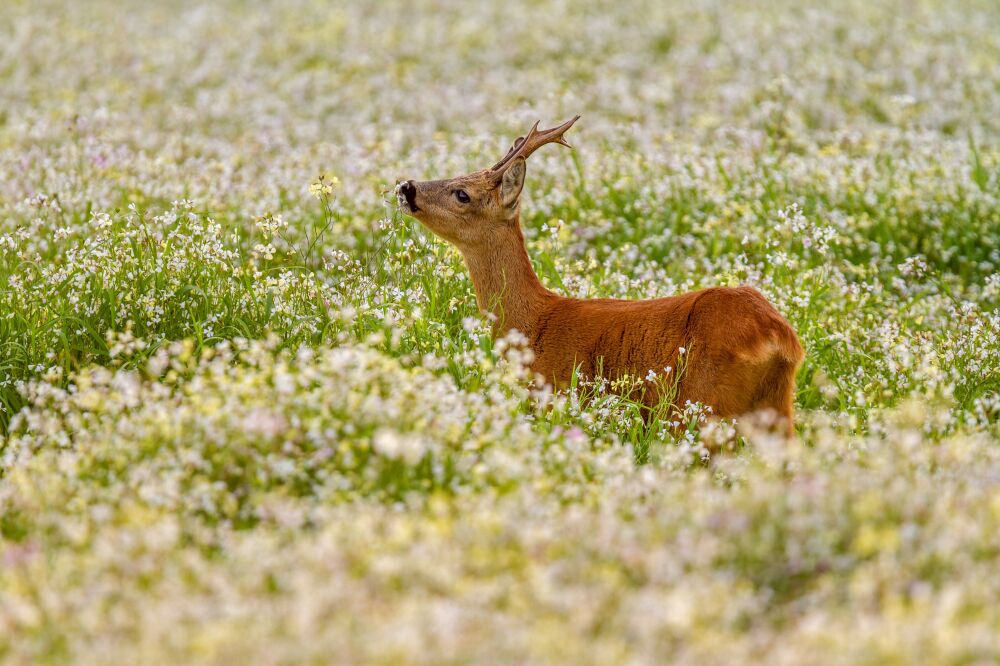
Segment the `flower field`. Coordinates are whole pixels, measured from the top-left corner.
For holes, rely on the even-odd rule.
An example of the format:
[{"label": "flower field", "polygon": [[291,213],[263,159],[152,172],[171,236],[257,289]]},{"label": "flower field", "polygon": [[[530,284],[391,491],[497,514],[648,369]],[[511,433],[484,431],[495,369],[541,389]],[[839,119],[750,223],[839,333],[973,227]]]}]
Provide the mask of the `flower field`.
[{"label": "flower field", "polygon": [[[188,0],[6,0],[0,4],[0,660],[7,663],[404,664],[990,664],[1000,660],[1000,9],[992,0],[785,1],[515,0],[501,3]],[[683,405],[664,421],[644,422],[641,406],[587,380],[556,394],[528,383],[529,353],[515,334],[493,342],[459,253],[398,212],[392,190],[397,178],[440,179],[487,167],[538,119],[546,127],[582,113],[568,138],[575,148],[543,148],[529,162],[521,220],[536,271],[550,289],[574,297],[654,298],[710,286],[749,283],[760,289],[797,330],[808,355],[797,379],[797,436],[791,443]]]}]

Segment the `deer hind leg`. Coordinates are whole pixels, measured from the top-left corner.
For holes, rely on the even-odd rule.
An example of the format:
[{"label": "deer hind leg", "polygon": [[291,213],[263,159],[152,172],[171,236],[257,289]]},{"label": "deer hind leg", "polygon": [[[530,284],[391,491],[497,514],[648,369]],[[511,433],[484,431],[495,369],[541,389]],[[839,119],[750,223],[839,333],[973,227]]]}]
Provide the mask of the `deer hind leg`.
[{"label": "deer hind leg", "polygon": [[729,353],[713,353],[695,349],[689,352],[686,371],[680,380],[676,399],[674,403],[676,410],[683,410],[687,402],[700,403],[711,408],[713,418],[729,419],[741,416],[752,410],[754,402],[754,390],[760,380],[763,370],[761,361],[740,359]]},{"label": "deer hind leg", "polygon": [[774,420],[771,426],[774,430],[782,432],[789,438],[794,437],[794,396],[796,364],[785,359],[778,358],[772,364],[761,380],[753,409],[760,412],[769,412]]},{"label": "deer hind leg", "polygon": [[790,439],[794,433],[794,395],[795,379],[798,363],[781,355],[771,353],[737,356],[729,354],[711,354],[695,349],[688,361],[688,372],[680,381],[678,394],[674,403],[676,409],[682,409],[687,401],[705,403],[713,408],[714,416],[725,419],[735,418],[782,433]]}]

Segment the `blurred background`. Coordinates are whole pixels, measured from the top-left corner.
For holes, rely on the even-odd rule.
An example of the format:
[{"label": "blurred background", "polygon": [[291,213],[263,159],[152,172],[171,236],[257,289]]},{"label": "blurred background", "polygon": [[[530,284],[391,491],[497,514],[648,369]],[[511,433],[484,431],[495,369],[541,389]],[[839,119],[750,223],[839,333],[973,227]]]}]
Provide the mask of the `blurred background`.
[{"label": "blurred background", "polygon": [[[990,1],[711,2],[603,1],[483,2],[319,2],[314,0],[183,2],[12,0],[1,9],[3,104],[0,115],[4,176],[0,191],[7,206],[38,186],[42,169],[52,187],[79,158],[114,176],[67,194],[103,207],[116,203],[123,189],[165,199],[187,196],[219,203],[251,215],[276,206],[282,192],[300,187],[319,167],[335,171],[370,206],[375,200],[371,190],[401,174],[426,175],[483,166],[537,119],[549,124],[580,112],[575,142],[585,158],[617,147],[620,159],[727,140],[758,150],[775,141],[790,150],[808,150],[819,133],[873,134],[875,141],[892,141],[892,132],[929,132],[965,142],[970,132],[980,143],[997,141],[1000,13]],[[71,124],[82,146],[65,141]]]}]

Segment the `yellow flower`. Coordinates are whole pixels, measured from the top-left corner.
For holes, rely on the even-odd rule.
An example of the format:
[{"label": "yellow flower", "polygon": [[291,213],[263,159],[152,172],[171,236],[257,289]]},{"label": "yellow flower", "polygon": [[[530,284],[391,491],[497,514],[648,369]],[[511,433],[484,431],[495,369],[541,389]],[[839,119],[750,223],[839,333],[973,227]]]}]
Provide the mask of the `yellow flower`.
[{"label": "yellow flower", "polygon": [[318,198],[322,198],[331,195],[335,187],[339,186],[340,182],[337,177],[329,173],[323,173],[318,176],[317,180],[310,184],[309,189],[310,194]]}]

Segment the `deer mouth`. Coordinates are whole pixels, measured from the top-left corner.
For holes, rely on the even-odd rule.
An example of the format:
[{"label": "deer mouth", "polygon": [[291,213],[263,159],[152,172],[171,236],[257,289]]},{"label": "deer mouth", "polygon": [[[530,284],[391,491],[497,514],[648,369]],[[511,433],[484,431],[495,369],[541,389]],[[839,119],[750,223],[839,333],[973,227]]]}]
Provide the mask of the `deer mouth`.
[{"label": "deer mouth", "polygon": [[406,212],[413,213],[420,210],[415,201],[416,189],[411,181],[405,181],[398,184],[396,188],[397,201],[399,206]]}]

